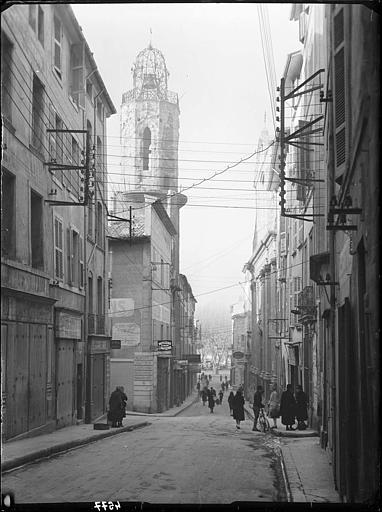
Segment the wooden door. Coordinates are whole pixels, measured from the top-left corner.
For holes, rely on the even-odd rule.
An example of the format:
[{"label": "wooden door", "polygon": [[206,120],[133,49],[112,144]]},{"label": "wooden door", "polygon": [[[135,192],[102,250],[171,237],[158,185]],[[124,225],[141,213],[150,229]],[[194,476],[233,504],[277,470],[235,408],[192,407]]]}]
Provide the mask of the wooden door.
[{"label": "wooden door", "polygon": [[56,391],[57,408],[56,406],[57,416],[57,426],[60,427],[73,424],[73,415],[74,411],[73,407],[74,403],[74,342],[71,340],[59,340],[57,344],[57,367],[56,379],[57,384]]},{"label": "wooden door", "polygon": [[93,390],[92,388],[93,396],[93,409],[92,418],[94,419],[100,416],[104,413],[104,395],[105,391],[104,386],[104,374],[105,370],[104,359],[104,354],[95,354],[93,357]]},{"label": "wooden door", "polygon": [[12,323],[7,325],[7,337],[6,341],[7,347],[6,375],[7,415],[7,428],[6,437],[11,438],[27,431],[28,427],[28,358],[29,350],[28,325],[21,323]]},{"label": "wooden door", "polygon": [[29,419],[29,430],[45,424],[46,420],[46,394],[47,372],[47,334],[45,325],[34,324],[30,324],[29,341],[29,409],[28,413]]}]

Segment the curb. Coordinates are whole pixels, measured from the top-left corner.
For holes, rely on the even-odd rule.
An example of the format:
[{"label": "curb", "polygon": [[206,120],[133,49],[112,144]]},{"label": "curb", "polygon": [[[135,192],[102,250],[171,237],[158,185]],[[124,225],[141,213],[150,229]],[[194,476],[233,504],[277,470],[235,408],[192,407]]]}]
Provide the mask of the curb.
[{"label": "curb", "polygon": [[78,448],[84,445],[92,443],[104,438],[110,437],[120,433],[131,431],[140,428],[151,425],[152,424],[146,421],[144,422],[120,428],[102,432],[98,435],[89,437],[82,439],[72,440],[22,456],[2,463],[2,473],[39,460],[45,458],[73,449]]},{"label": "curb", "polygon": [[293,498],[289,481],[287,473],[286,468],[285,462],[282,449],[278,446],[275,450],[279,458],[281,467],[284,484],[288,503],[293,502]]},{"label": "curb", "polygon": [[178,415],[182,412],[184,411],[196,403],[199,399],[199,398],[200,397],[196,396],[193,401],[188,404],[184,407],[174,413],[173,416],[174,417]]}]

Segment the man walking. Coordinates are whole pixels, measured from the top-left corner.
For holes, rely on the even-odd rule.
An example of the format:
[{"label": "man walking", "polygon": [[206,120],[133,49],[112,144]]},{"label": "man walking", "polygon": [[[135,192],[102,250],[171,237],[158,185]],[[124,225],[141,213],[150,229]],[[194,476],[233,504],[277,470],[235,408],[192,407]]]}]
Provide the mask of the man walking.
[{"label": "man walking", "polygon": [[253,404],[254,418],[253,431],[260,431],[257,427],[257,422],[259,417],[260,411],[261,408],[265,408],[262,402],[263,389],[261,385],[257,385],[257,390],[254,395]]}]

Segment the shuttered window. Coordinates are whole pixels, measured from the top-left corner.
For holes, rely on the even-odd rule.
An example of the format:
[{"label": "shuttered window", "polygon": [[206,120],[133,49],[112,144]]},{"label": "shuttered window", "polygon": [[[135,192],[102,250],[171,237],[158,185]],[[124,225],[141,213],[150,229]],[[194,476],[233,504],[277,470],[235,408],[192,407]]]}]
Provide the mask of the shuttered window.
[{"label": "shuttered window", "polygon": [[346,130],[345,126],[346,116],[346,91],[345,87],[346,71],[345,27],[344,10],[342,7],[334,13],[333,22],[333,33],[332,37],[333,43],[333,54],[334,106],[335,142],[336,182],[340,184],[342,180],[342,176],[344,171],[343,165],[346,159]]},{"label": "shuttered window", "polygon": [[55,217],[54,226],[54,231],[55,253],[55,277],[59,280],[63,280],[64,273],[63,266],[63,225],[61,220]]}]

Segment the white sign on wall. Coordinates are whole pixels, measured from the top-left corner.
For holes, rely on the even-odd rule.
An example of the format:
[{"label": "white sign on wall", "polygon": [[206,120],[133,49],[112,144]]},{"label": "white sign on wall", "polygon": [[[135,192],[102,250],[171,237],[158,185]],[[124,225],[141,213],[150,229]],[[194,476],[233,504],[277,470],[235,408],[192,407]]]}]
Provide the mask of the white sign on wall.
[{"label": "white sign on wall", "polygon": [[130,347],[138,345],[140,342],[140,326],[132,321],[131,323],[121,322],[117,323],[116,320],[113,320],[112,327],[112,338],[115,339],[121,340],[121,347]]},{"label": "white sign on wall", "polygon": [[114,298],[110,300],[110,310],[111,318],[114,319],[114,318],[129,317],[133,316],[134,312],[134,300],[131,298]]}]

